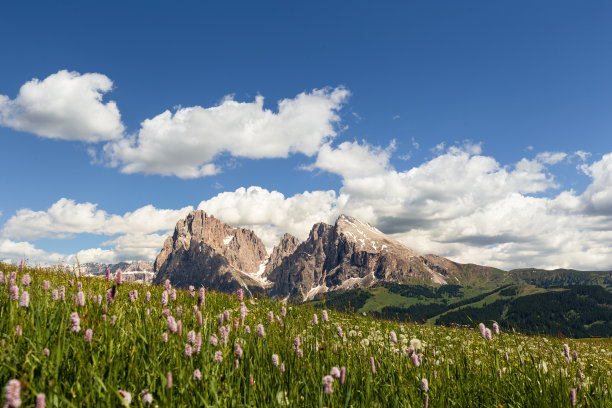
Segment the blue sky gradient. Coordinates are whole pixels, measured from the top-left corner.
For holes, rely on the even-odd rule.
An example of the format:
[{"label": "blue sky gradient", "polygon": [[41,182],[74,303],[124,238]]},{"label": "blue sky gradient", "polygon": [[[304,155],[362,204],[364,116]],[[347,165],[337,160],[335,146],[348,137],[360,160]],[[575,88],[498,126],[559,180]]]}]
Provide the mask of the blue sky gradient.
[{"label": "blue sky gradient", "polygon": [[[44,263],[60,254],[68,261],[80,251],[98,247],[107,251],[99,260],[151,259],[157,251],[152,243],[127,251],[102,243],[129,233],[126,227],[117,233],[73,230],[70,239],[57,227],[42,239],[34,234],[17,234],[6,224],[24,208],[43,213],[64,197],[77,203],[91,203],[108,215],[122,216],[145,206],[177,211],[253,185],[288,198],[306,191],[334,191],[336,196],[347,195],[349,205],[337,200],[325,211],[314,211],[303,219],[332,222],[340,211],[350,211],[422,253],[433,252],[465,262],[478,262],[506,268],[529,266],[612,269],[612,226],[611,171],[612,133],[612,4],[601,0],[584,3],[566,1],[520,2],[307,2],[144,2],[20,1],[0,5],[0,37],[4,39],[0,69],[0,94],[14,101],[22,85],[36,77],[41,81],[63,70],[80,74],[99,73],[112,81],[112,90],[103,93],[103,102],[115,101],[125,128],[121,138],[136,137],[143,122],[168,110],[173,113],[192,106],[208,108],[222,104],[227,94],[239,102],[253,102],[258,95],[264,96],[264,108],[278,113],[278,101],[318,89],[343,87],[351,93],[335,112],[340,119],[332,123],[337,134],[318,143],[337,150],[344,141],[388,155],[383,161],[386,174],[407,173],[433,162],[436,169],[445,168],[444,160],[460,155],[489,158],[499,164],[498,170],[483,170],[468,186],[501,169],[511,172],[523,158],[544,166],[530,171],[548,176],[547,187],[533,188],[514,185],[496,199],[481,199],[484,190],[464,191],[458,202],[422,187],[418,204],[406,196],[394,209],[385,209],[353,188],[356,176],[348,176],[336,168],[315,163],[322,154],[297,152],[270,158],[250,158],[224,149],[213,158],[218,174],[185,179],[172,175],[124,173],[104,155],[105,142],[67,141],[18,130],[0,115],[1,181],[0,258],[15,261],[22,257]],[[498,218],[480,218],[483,212],[506,208],[514,192],[525,202],[536,198],[544,213],[532,216],[550,222],[539,226],[542,240],[525,247],[524,227],[533,224],[514,210],[516,231],[502,231],[516,241],[494,242],[492,228]],[[277,216],[237,217],[215,213],[229,223],[249,226],[264,235],[267,247],[286,229],[304,239],[307,225],[279,224]],[[431,201],[458,211],[449,217],[425,211]],[[564,152],[565,157],[544,163],[539,153]],[[422,223],[405,216],[413,204],[418,206]],[[466,243],[466,235],[485,236],[485,244]],[[175,224],[143,233],[164,236]],[[441,183],[458,184],[435,169]],[[599,162],[601,169],[598,176],[588,170]],[[460,211],[458,203],[477,203]],[[572,202],[571,208],[558,207],[560,202]],[[402,195],[388,188],[391,199]],[[550,241],[565,234],[562,242]],[[405,225],[401,231],[391,225]]]}]

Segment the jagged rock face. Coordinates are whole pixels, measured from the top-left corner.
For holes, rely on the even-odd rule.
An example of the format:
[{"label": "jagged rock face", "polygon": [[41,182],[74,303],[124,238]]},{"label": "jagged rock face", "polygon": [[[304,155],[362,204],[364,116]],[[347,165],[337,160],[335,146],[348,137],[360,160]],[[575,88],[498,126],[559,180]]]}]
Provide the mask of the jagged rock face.
[{"label": "jagged rock face", "polygon": [[264,284],[258,279],[267,256],[265,246],[252,230],[240,228],[233,228],[200,210],[190,212],[186,218],[178,221],[173,235],[167,238],[154,264],[156,275],[153,283],[161,283],[167,278],[176,286],[205,286],[212,289],[227,291],[232,291],[242,287],[259,292],[263,291]]},{"label": "jagged rock face", "polygon": [[284,258],[292,254],[296,250],[300,243],[299,239],[292,235],[287,233],[285,233],[278,245],[274,247],[267,264],[265,269],[264,276],[266,277],[275,269],[281,265],[283,258]]},{"label": "jagged rock face", "polygon": [[242,287],[251,292],[265,293],[271,296],[288,297],[299,301],[311,299],[317,295],[329,291],[369,287],[380,281],[440,284],[469,282],[500,270],[476,265],[463,265],[435,255],[422,256],[386,235],[371,225],[345,215],[340,216],[334,225],[319,223],[314,225],[307,240],[301,243],[297,238],[286,233],[268,258],[264,245],[254,232],[246,229],[230,227],[202,211],[194,211],[178,222],[173,235],[167,238],[154,264],[155,275],[154,282],[160,284],[167,278],[176,286],[204,286],[211,289],[232,292]]},{"label": "jagged rock face", "polygon": [[316,224],[311,231],[308,239],[297,247],[291,255],[284,257],[281,263],[270,271],[268,279],[275,284],[270,291],[272,295],[289,296],[305,300],[330,290],[342,290],[357,287],[368,287],[381,280],[402,283],[411,278],[432,283],[446,283],[445,279],[439,272],[428,267],[417,253],[387,236],[369,224],[361,222],[351,217],[341,215],[334,226],[322,223]]}]

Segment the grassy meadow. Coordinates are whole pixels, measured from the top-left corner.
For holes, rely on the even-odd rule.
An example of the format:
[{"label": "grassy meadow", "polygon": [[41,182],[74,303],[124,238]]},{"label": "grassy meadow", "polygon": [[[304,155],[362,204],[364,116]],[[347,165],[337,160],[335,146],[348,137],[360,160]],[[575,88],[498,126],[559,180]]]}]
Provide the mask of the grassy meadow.
[{"label": "grassy meadow", "polygon": [[612,407],[612,341],[608,339],[581,340],[526,336],[506,332],[494,333],[493,322],[484,322],[489,330],[440,327],[377,320],[357,314],[344,314],[304,305],[288,305],[266,298],[254,299],[206,291],[202,300],[199,291],[116,282],[117,277],[84,277],[32,268],[0,264],[0,382],[3,406],[92,407],[125,406],[318,407],[566,407],[574,406]]}]

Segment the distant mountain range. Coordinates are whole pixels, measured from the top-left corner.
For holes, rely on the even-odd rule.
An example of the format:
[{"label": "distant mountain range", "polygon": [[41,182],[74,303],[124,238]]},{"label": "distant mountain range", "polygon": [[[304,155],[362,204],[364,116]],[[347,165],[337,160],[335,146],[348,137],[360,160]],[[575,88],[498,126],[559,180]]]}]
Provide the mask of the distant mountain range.
[{"label": "distant mountain range", "polygon": [[272,296],[300,301],[312,300],[316,297],[328,297],[334,293],[374,287],[386,283],[433,286],[454,285],[493,289],[504,285],[521,283],[550,286],[569,285],[600,285],[612,288],[612,272],[585,272],[569,270],[546,271],[535,269],[520,269],[509,271],[473,264],[461,264],[437,255],[421,255],[366,223],[346,215],[339,216],[334,225],[319,222],[313,226],[307,239],[303,243],[290,234],[285,234],[269,256],[262,242],[253,231],[229,226],[201,210],[195,210],[178,222],[173,235],[168,237],[154,264],[155,283],[161,283],[167,278],[176,286],[201,286],[220,291],[232,292],[242,287],[251,293],[263,293]]},{"label": "distant mountain range", "polygon": [[114,277],[118,270],[122,269],[122,275],[125,281],[133,281],[146,283],[150,283],[154,277],[153,262],[141,261],[136,261],[132,262],[121,262],[113,264],[97,263],[69,264],[57,265],[62,271],[73,273],[79,273],[80,275],[101,276],[106,274],[108,268]]}]

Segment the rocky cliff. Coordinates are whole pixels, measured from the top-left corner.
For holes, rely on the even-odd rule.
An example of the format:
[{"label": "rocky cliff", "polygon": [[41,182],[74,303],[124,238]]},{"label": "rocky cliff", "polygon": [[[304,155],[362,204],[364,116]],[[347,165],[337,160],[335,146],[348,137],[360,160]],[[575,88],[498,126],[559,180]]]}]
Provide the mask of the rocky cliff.
[{"label": "rocky cliff", "polygon": [[283,258],[282,262],[269,273],[268,280],[275,283],[270,290],[271,295],[288,296],[304,300],[311,299],[318,294],[336,290],[346,290],[358,287],[368,287],[380,281],[388,281],[402,283],[412,278],[422,281],[437,284],[445,284],[446,280],[441,271],[431,268],[425,264],[424,259],[411,249],[394,240],[371,225],[342,214],[333,226],[321,222],[313,227],[307,240],[298,246],[292,254]]},{"label": "rocky cliff", "polygon": [[203,286],[220,291],[236,291],[240,286],[251,292],[265,293],[269,295],[303,301],[329,291],[368,287],[382,281],[401,283],[409,282],[435,284],[457,283],[491,273],[495,269],[473,265],[461,265],[442,257],[431,255],[422,256],[368,224],[346,215],[341,215],[334,225],[319,223],[314,225],[307,239],[302,243],[294,236],[286,233],[268,257],[263,244],[253,231],[242,228],[234,228],[199,210],[191,213],[177,224],[173,235],[167,238],[155,262],[155,283],[161,283],[168,278],[176,286]]},{"label": "rocky cliff", "polygon": [[242,228],[233,228],[200,210],[195,210],[177,223],[173,235],[167,238],[154,263],[155,276],[154,283],[163,283],[167,278],[176,286],[203,286],[213,289],[225,291],[233,291],[240,287],[262,293],[267,284],[262,277],[267,257],[266,250],[262,242],[253,231]]}]

